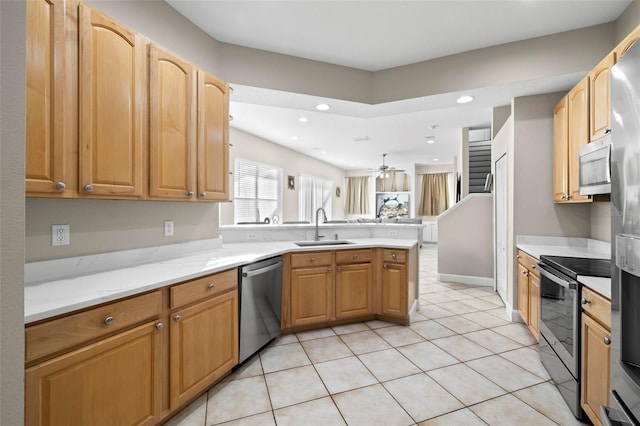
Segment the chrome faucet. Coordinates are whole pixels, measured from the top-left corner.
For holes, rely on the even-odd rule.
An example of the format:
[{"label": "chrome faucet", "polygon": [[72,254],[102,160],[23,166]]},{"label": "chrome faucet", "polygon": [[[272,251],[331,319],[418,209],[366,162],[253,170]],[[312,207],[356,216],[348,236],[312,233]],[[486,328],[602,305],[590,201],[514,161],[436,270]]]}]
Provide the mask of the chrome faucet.
[{"label": "chrome faucet", "polygon": [[321,237],[324,237],[324,235],[319,235],[319,220],[318,215],[321,211],[322,212],[324,221],[327,221],[327,217],[324,208],[321,207],[316,210],[315,219],[315,236],[314,241],[319,241]]}]

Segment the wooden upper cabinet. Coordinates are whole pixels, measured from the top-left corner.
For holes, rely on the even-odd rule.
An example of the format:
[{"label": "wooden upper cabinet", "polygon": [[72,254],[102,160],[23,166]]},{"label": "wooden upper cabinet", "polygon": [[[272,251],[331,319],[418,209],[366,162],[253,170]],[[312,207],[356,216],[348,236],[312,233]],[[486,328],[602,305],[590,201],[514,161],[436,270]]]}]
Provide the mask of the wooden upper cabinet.
[{"label": "wooden upper cabinet", "polygon": [[26,2],[27,17],[26,56],[26,192],[62,194],[69,183],[66,179],[64,148],[64,114],[66,109],[64,104],[65,72],[65,3],[61,0],[35,0]]},{"label": "wooden upper cabinet", "polygon": [[615,58],[613,59],[617,62],[628,50],[640,37],[640,26],[638,26],[623,39],[614,50]]},{"label": "wooden upper cabinet", "polygon": [[605,57],[589,74],[590,87],[589,98],[589,117],[590,141],[593,141],[605,135],[610,129],[610,114],[611,110],[610,103],[610,70],[614,63],[614,53],[612,52]]},{"label": "wooden upper cabinet", "polygon": [[567,95],[558,102],[554,109],[554,147],[553,151],[554,159],[553,175],[554,189],[554,201],[559,202],[563,202],[567,199],[568,193],[568,125]]},{"label": "wooden upper cabinet", "polygon": [[224,82],[200,70],[198,76],[198,198],[202,200],[220,201],[229,199],[228,190],[228,152],[229,148],[228,135],[229,86]]},{"label": "wooden upper cabinet", "polygon": [[144,108],[147,90],[145,41],[141,36],[84,4],[79,5],[79,137],[80,141],[79,164],[79,187],[80,193],[119,197],[140,197],[143,192],[143,168]]},{"label": "wooden upper cabinet", "polygon": [[150,197],[155,198],[186,199],[195,197],[196,186],[196,71],[193,65],[151,43],[149,51],[150,99],[149,113],[150,127],[149,133],[150,171]]},{"label": "wooden upper cabinet", "polygon": [[568,164],[569,202],[588,202],[592,199],[587,196],[581,196],[579,193],[579,149],[589,142],[589,77],[587,76],[576,85],[567,95],[568,119],[568,141],[569,139],[568,152],[569,157]]}]

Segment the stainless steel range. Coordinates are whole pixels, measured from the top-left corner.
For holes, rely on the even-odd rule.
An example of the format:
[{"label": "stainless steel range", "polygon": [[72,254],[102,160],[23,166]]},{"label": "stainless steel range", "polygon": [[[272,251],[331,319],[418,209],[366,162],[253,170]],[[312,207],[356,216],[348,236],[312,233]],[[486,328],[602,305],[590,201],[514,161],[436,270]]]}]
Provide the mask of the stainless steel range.
[{"label": "stainless steel range", "polygon": [[577,280],[578,275],[588,276],[609,277],[611,273],[611,259],[601,259],[548,256],[542,255],[537,266],[540,274],[540,359],[563,397],[575,416],[580,419],[587,419],[580,405],[581,337],[581,285]]}]

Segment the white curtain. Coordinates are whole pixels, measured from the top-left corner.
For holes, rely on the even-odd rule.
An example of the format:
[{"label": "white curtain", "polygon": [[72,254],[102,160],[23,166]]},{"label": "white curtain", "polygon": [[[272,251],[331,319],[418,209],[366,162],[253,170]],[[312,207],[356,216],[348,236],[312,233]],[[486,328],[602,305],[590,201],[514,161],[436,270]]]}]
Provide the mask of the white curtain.
[{"label": "white curtain", "polygon": [[323,207],[326,213],[328,219],[331,219],[332,202],[333,186],[333,182],[324,179],[306,175],[300,175],[299,184],[299,220],[304,221],[308,221],[315,224],[315,213],[318,208]]}]

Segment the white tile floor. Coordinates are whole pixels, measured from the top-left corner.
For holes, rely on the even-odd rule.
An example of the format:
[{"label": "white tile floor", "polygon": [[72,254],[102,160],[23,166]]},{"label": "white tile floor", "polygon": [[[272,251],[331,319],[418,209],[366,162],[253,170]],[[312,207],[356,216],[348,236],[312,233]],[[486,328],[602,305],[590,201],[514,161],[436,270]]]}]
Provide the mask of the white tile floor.
[{"label": "white tile floor", "polygon": [[524,325],[507,322],[502,301],[490,288],[438,282],[436,278],[437,251],[434,245],[425,245],[420,251],[420,311],[409,328],[380,321],[372,321],[283,336],[169,421],[168,426],[248,425],[252,426],[285,425],[305,426],[356,425],[370,426],[447,425],[578,425],[540,363],[535,340]]}]

